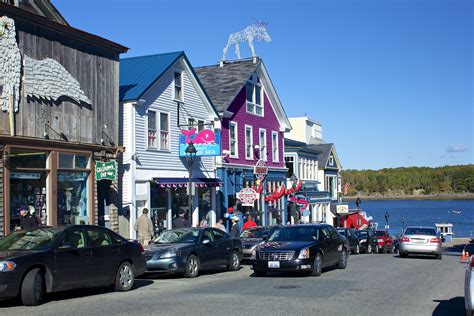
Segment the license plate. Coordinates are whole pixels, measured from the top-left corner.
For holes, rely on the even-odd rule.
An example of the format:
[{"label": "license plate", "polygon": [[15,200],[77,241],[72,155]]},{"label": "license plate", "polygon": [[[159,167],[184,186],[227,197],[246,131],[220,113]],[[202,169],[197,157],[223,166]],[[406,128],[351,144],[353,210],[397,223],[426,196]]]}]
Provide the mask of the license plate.
[{"label": "license plate", "polygon": [[416,243],[425,243],[425,240],[419,239],[413,239],[413,242]]},{"label": "license plate", "polygon": [[280,268],[280,262],[278,261],[269,261],[268,264],[268,268]]}]

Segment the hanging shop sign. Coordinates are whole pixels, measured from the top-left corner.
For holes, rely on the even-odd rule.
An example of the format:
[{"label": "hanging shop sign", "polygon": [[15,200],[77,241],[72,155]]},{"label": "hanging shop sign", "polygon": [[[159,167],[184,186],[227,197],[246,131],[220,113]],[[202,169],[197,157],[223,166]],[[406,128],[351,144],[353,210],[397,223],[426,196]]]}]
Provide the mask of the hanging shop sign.
[{"label": "hanging shop sign", "polygon": [[117,165],[116,161],[112,161],[108,162],[96,162],[96,179],[97,181],[104,180],[114,180],[116,179],[117,171]]},{"label": "hanging shop sign", "polygon": [[258,193],[252,188],[244,188],[236,194],[237,199],[238,199],[242,202],[242,206],[254,206],[254,201],[258,199],[259,197],[259,193]]},{"label": "hanging shop sign", "polygon": [[264,160],[260,159],[260,161],[259,159],[254,167],[254,175],[255,175],[257,179],[262,181],[266,176],[268,173],[268,168],[266,163]]},{"label": "hanging shop sign", "polygon": [[336,205],[336,213],[339,214],[348,214],[349,212],[349,208],[347,204],[343,204],[339,205]]},{"label": "hanging shop sign", "polygon": [[208,129],[204,129],[196,133],[196,128],[192,128],[189,130],[181,130],[181,134],[179,136],[179,157],[186,157],[185,151],[189,144],[192,142],[197,151],[196,156],[221,156],[221,136],[220,132],[216,132],[212,130]]}]

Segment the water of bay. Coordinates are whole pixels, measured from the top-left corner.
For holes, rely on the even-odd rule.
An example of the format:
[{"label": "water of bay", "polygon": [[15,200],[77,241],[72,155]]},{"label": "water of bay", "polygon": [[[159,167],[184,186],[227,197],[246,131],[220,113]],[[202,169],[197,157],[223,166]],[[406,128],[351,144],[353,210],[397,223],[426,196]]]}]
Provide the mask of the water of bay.
[{"label": "water of bay", "polygon": [[[378,228],[383,229],[385,225],[385,213],[388,212],[389,218],[390,233],[394,235],[400,234],[402,230],[402,216],[404,219],[404,226],[434,226],[435,223],[453,223],[454,237],[474,237],[474,200],[398,200],[394,201],[386,200],[375,200],[373,201],[362,201],[361,208],[375,219],[373,221],[378,223]],[[355,202],[349,202],[350,210],[355,208]]]}]

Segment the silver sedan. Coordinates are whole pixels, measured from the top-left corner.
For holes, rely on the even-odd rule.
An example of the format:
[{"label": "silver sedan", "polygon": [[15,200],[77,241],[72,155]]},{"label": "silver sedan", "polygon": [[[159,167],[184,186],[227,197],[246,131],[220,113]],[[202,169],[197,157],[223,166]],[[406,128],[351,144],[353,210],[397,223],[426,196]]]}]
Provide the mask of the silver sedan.
[{"label": "silver sedan", "polygon": [[472,277],[474,268],[474,256],[471,256],[468,262],[465,274],[465,301],[466,315],[470,316],[474,314],[473,304],[474,298],[474,281]]},{"label": "silver sedan", "polygon": [[435,228],[431,227],[407,227],[403,236],[402,236],[400,240],[399,253],[401,258],[406,257],[410,254],[425,255],[434,255],[437,259],[442,259],[442,246],[441,239],[437,236]]}]

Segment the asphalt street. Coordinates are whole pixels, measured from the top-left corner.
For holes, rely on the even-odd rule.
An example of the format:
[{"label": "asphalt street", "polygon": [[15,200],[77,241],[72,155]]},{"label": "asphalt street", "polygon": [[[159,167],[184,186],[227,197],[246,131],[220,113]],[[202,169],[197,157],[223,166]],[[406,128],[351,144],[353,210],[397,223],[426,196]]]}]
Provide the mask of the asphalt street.
[{"label": "asphalt street", "polygon": [[260,278],[254,277],[250,267],[244,264],[240,270],[236,272],[221,270],[206,272],[194,279],[187,279],[175,276],[164,276],[138,279],[134,290],[124,293],[116,293],[107,288],[77,290],[48,295],[45,304],[35,307],[23,307],[19,300],[0,301],[0,315],[184,315],[313,315],[464,315],[464,303],[463,284],[465,263],[460,262],[459,253],[445,252],[442,260],[421,257],[402,259],[395,254],[361,255],[350,255],[347,270],[326,269],[320,277],[303,276],[292,274],[273,274]]}]

